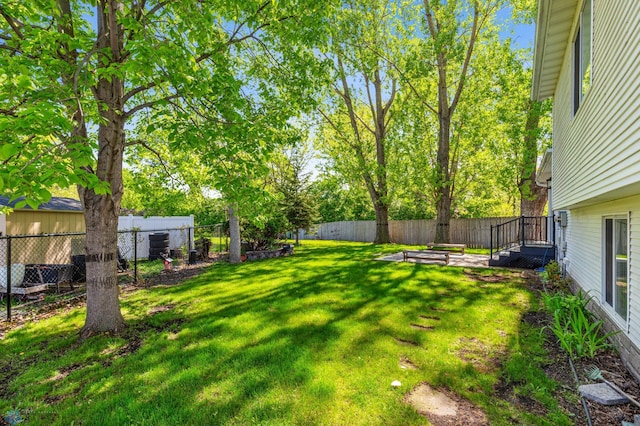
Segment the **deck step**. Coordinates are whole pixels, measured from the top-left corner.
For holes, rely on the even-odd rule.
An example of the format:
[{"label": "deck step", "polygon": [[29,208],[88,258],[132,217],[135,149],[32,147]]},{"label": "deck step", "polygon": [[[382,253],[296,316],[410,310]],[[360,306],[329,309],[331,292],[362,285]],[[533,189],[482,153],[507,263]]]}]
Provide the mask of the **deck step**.
[{"label": "deck step", "polygon": [[[534,245],[516,246],[509,249],[494,254],[489,261],[489,266],[518,267],[528,269],[535,269],[546,265],[547,263],[555,258],[555,246],[547,244],[538,244]],[[496,254],[498,255],[496,259]]]}]

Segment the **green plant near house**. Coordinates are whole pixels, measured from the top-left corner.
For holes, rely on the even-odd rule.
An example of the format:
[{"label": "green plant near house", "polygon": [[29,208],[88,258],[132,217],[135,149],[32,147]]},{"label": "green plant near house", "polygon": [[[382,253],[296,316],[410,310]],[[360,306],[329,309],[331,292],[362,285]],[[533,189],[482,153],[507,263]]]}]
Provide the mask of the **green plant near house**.
[{"label": "green plant near house", "polygon": [[547,275],[547,278],[549,282],[554,282],[558,281],[561,277],[559,264],[554,260],[554,261],[549,262],[545,267],[545,271]]},{"label": "green plant near house", "polygon": [[569,288],[569,281],[563,278],[561,272],[560,265],[555,261],[550,261],[545,267],[542,278],[547,282],[549,286],[558,288],[562,291],[567,291]]},{"label": "green plant near house", "polygon": [[603,321],[594,319],[587,307],[592,297],[580,290],[577,295],[567,294],[560,292],[554,294],[544,293],[542,297],[545,308],[554,315],[554,322],[550,328],[559,341],[562,347],[572,359],[593,358],[598,351],[610,348],[609,338],[619,332],[602,334]]}]

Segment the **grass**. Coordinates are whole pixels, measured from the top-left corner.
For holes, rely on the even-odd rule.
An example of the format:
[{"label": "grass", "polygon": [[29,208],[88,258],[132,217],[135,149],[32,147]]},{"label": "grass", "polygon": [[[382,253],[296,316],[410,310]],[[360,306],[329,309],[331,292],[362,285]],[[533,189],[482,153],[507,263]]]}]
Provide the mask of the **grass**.
[{"label": "grass", "polygon": [[[524,288],[517,273],[465,270],[461,268],[374,261],[379,254],[397,252],[406,246],[378,246],[369,244],[305,241],[294,256],[235,265],[216,263],[203,274],[180,285],[151,288],[121,295],[122,311],[131,328],[123,336],[101,335],[80,342],[77,333],[83,323],[84,309],[77,308],[12,331],[0,343],[0,415],[16,409],[33,425],[66,424],[106,425],[291,424],[425,424],[425,419],[403,401],[405,394],[422,382],[449,389],[484,409],[493,424],[572,424],[559,410],[553,398],[554,385],[530,380],[541,374],[540,363],[527,363],[530,347],[542,360],[540,334],[523,330],[520,318],[536,300]],[[525,392],[529,385],[536,391],[530,394],[547,408],[546,416],[536,416],[496,397],[494,390],[501,381],[514,382],[514,392]],[[501,282],[478,281],[465,272],[503,277]],[[414,370],[399,368],[399,359],[410,359],[418,368]],[[389,386],[394,379],[403,383],[398,389]],[[434,327],[428,332],[415,326]]]}]

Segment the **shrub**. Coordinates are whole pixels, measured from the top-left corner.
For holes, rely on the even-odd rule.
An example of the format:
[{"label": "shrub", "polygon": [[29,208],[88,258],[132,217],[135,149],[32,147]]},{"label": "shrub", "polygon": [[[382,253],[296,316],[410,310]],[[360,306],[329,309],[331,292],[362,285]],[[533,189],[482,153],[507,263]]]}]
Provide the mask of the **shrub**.
[{"label": "shrub", "polygon": [[559,264],[554,260],[550,262],[545,266],[545,273],[546,279],[549,284],[554,285],[561,280],[561,273]]},{"label": "shrub", "polygon": [[241,222],[243,240],[247,242],[247,251],[264,250],[271,249],[275,242],[281,239],[286,230],[286,219],[282,216],[277,216],[268,219],[259,226],[246,220]]}]

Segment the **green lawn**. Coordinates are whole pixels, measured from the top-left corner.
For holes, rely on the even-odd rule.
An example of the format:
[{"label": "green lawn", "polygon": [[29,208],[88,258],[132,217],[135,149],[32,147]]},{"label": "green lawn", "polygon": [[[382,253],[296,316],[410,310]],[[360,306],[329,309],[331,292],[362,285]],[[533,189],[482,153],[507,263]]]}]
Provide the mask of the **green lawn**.
[{"label": "green lawn", "polygon": [[[402,401],[405,395],[422,382],[454,391],[485,410],[493,424],[572,424],[556,408],[553,396],[554,384],[542,378],[537,365],[544,362],[540,333],[523,328],[520,317],[538,301],[521,285],[519,274],[502,271],[503,282],[488,282],[468,274],[497,274],[459,268],[374,261],[379,253],[400,251],[404,246],[378,246],[369,244],[305,241],[294,256],[235,265],[216,263],[203,274],[180,285],[151,288],[121,295],[123,313],[131,328],[125,336],[98,336],[80,342],[77,333],[83,323],[84,309],[75,309],[9,333],[0,343],[0,415],[16,409],[33,425],[61,424],[112,425],[290,424],[363,425],[425,424],[427,420]],[[543,418],[519,410],[506,401],[496,399],[494,389],[500,381],[516,383],[515,391],[542,402],[548,411]],[[399,360],[410,360],[418,369],[400,369]],[[399,388],[390,387],[393,380],[403,383]]]}]

